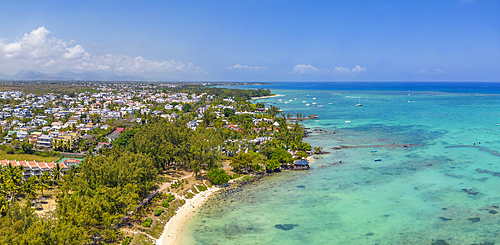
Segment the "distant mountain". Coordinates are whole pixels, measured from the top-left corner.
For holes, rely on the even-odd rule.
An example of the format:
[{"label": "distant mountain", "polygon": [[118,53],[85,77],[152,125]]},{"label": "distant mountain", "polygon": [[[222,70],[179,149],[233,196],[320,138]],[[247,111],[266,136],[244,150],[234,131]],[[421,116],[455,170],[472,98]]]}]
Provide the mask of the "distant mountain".
[{"label": "distant mountain", "polygon": [[0,79],[13,80],[47,80],[60,81],[69,80],[92,81],[142,81],[147,80],[139,76],[124,75],[122,76],[111,73],[104,73],[90,72],[76,73],[68,71],[62,71],[56,74],[44,73],[28,70],[21,70],[14,75],[10,76],[2,73],[0,73]]},{"label": "distant mountain", "polygon": [[0,74],[0,80],[10,80],[12,76],[1,73]]},{"label": "distant mountain", "polygon": [[35,71],[24,70],[20,70],[19,72],[12,76],[12,80],[65,80],[65,78],[52,75],[53,74],[46,74]]}]

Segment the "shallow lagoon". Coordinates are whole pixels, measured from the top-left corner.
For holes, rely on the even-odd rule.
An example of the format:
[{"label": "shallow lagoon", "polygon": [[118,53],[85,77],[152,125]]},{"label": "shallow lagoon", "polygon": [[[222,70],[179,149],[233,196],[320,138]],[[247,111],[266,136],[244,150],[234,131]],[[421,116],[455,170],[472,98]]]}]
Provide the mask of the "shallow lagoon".
[{"label": "shallow lagoon", "polygon": [[[306,140],[314,146],[320,145],[332,154],[319,156],[314,161],[311,170],[300,172],[284,172],[263,178],[258,183],[213,196],[187,224],[182,235],[182,244],[461,244],[500,243],[500,210],[495,206],[500,206],[500,177],[477,169],[500,173],[500,157],[472,147],[447,148],[445,146],[478,144],[491,150],[500,150],[500,127],[494,125],[500,121],[500,96],[492,94],[480,94],[425,92],[383,92],[308,90],[272,90],[283,95],[282,101],[294,100],[287,104],[279,103],[277,98],[264,100],[270,102],[276,102],[285,112],[315,114],[319,116],[319,120],[304,121],[305,126],[313,129],[320,128],[327,131],[312,134]],[[420,145],[407,148],[402,147],[384,148],[364,148],[332,150],[335,145],[381,145],[410,143]],[[303,100],[324,105],[320,107],[305,106]],[[355,107],[360,96],[363,107]],[[461,189],[473,190],[469,194]],[[343,164],[331,165],[340,160]]]}]

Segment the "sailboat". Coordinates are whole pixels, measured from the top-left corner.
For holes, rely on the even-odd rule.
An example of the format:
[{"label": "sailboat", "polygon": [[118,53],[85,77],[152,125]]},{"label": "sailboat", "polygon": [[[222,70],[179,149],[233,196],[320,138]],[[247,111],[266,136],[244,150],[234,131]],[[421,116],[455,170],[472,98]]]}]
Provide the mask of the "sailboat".
[{"label": "sailboat", "polygon": [[360,102],[360,97],[358,98],[359,100],[358,104],[355,105],[357,106],[362,106],[362,104]]},{"label": "sailboat", "polygon": [[[351,121],[349,120],[345,120],[345,123],[351,123]],[[348,119],[348,116],[346,114],[346,119]]]}]

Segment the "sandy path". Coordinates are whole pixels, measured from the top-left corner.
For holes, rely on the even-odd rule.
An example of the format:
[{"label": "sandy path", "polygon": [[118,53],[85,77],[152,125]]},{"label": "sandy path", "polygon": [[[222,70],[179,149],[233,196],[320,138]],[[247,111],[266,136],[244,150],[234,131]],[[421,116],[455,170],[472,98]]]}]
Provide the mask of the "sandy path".
[{"label": "sandy path", "polygon": [[186,203],[178,210],[176,215],[172,217],[169,221],[165,226],[162,234],[158,240],[156,240],[156,245],[173,245],[178,243],[179,234],[185,223],[188,219],[190,213],[193,213],[204,203],[208,196],[220,189],[220,188],[214,186],[210,188],[206,191],[200,193],[191,199],[185,199]]}]

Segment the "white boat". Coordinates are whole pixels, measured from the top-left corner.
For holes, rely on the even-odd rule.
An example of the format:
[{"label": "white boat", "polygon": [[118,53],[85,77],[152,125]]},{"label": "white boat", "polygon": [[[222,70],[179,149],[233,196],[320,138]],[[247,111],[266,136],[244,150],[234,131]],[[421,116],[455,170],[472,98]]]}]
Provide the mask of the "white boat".
[{"label": "white boat", "polygon": [[302,103],[307,103],[307,101],[302,101]]},{"label": "white boat", "polygon": [[283,103],[287,104],[290,102],[287,101]]},{"label": "white boat", "polygon": [[297,100],[297,98],[293,99],[296,100]]},{"label": "white boat", "polygon": [[283,100],[281,99],[277,100],[281,102]]},{"label": "white boat", "polygon": [[329,102],[331,103],[327,103],[331,105],[332,104],[334,103]]},{"label": "white boat", "polygon": [[359,100],[358,104],[355,105],[357,106],[362,106],[362,104],[360,102],[360,98],[358,98]]},{"label": "white boat", "polygon": [[347,120],[346,119],[345,123],[351,123],[351,121]]},{"label": "white boat", "polygon": [[318,103],[314,102],[311,104],[315,105]]},{"label": "white boat", "polygon": [[311,98],[314,100],[317,98],[315,97]]},{"label": "white boat", "polygon": [[318,105],[315,107],[323,107],[323,105]]},{"label": "white boat", "polygon": [[307,102],[306,106],[310,106],[309,102],[308,104]]},{"label": "white boat", "polygon": [[293,101],[294,100],[289,100],[289,102]]}]

